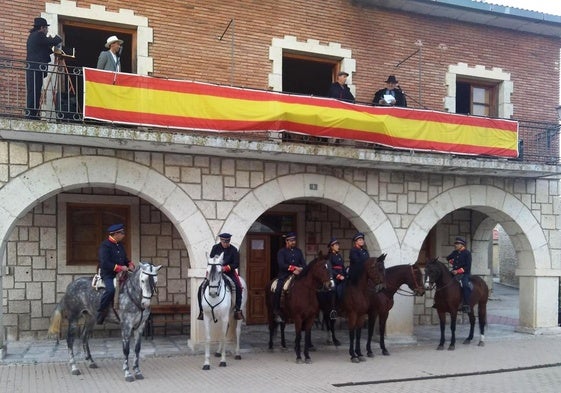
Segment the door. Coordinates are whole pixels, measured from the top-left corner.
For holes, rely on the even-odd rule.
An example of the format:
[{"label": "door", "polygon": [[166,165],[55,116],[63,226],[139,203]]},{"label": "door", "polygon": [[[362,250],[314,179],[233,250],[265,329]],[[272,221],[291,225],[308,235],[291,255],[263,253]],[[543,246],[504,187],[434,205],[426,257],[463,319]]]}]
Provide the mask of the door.
[{"label": "door", "polygon": [[246,272],[248,289],[247,316],[247,324],[263,324],[267,323],[266,288],[270,280],[270,239],[269,235],[247,235],[247,268]]}]

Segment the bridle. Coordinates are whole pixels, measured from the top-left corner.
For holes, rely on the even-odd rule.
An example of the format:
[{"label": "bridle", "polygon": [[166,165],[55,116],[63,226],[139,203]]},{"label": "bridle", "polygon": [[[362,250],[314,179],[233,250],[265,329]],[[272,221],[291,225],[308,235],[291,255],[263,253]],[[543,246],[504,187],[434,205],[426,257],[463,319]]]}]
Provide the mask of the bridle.
[{"label": "bridle", "polygon": [[[438,271],[439,275],[440,276],[433,281],[431,281],[431,276],[428,271],[429,267],[429,265],[428,264],[425,272],[426,276],[425,283],[425,288],[429,290],[434,290],[435,292],[440,291],[454,284],[455,281],[453,279],[448,283],[440,287],[439,288],[437,284],[438,278],[442,278],[442,272]],[[437,263],[441,263],[439,262],[434,262]]]},{"label": "bridle", "polygon": [[[218,271],[218,268],[222,269],[222,263],[218,262],[210,263],[207,264],[211,267],[209,274],[207,278],[208,282],[207,286],[209,289],[208,293],[211,298],[216,299],[222,292],[222,298],[218,300],[217,304],[212,305],[209,301],[205,299],[208,305],[211,309],[212,317],[215,324],[218,321],[214,313],[214,309],[219,305],[225,300],[226,296],[227,289],[225,287],[225,281],[222,275],[222,270]],[[203,290],[203,298],[205,298],[205,294]]]},{"label": "bridle", "polygon": [[422,292],[419,288],[423,289],[423,287],[422,282],[418,283],[417,277],[415,273],[415,271],[420,271],[420,269],[416,264],[414,265],[410,265],[410,269],[412,278],[414,284],[414,288],[412,292],[408,291],[409,290],[399,288],[397,289],[397,293],[403,296],[422,296],[424,293],[424,289]]}]

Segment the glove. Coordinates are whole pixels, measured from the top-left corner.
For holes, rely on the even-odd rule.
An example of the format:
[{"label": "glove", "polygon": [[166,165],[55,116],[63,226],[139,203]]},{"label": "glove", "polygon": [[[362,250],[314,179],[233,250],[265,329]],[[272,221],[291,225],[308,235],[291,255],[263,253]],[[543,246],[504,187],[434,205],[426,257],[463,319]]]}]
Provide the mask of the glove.
[{"label": "glove", "polygon": [[341,281],[344,280],[344,276],[340,274],[339,273],[336,277],[336,279]]},{"label": "glove", "polygon": [[133,261],[129,262],[128,267],[129,270],[134,270],[135,268],[135,266],[133,262],[131,262]]},{"label": "glove", "polygon": [[223,272],[227,273],[231,271],[231,266],[229,265],[225,265],[223,268]]},{"label": "glove", "polygon": [[125,266],[119,265],[116,264],[114,268],[114,271],[117,273],[119,273],[125,270]]}]

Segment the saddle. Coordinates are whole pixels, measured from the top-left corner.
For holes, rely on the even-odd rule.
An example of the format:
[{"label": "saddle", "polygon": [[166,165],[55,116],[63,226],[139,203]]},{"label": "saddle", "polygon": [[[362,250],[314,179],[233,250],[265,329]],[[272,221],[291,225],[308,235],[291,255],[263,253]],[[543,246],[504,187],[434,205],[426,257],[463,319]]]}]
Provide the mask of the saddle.
[{"label": "saddle", "polygon": [[[464,274],[459,274],[453,277],[459,282],[461,289],[463,286],[462,281],[461,279],[463,275]],[[468,281],[468,287],[472,292],[473,290],[473,283],[470,278]]]},{"label": "saddle", "polygon": [[[280,308],[284,310],[284,305],[287,293],[288,293],[293,283],[295,275],[291,275],[285,280],[281,294],[280,299]],[[271,293],[275,293],[277,286],[278,283],[278,279],[275,279],[272,283],[270,289]]]}]

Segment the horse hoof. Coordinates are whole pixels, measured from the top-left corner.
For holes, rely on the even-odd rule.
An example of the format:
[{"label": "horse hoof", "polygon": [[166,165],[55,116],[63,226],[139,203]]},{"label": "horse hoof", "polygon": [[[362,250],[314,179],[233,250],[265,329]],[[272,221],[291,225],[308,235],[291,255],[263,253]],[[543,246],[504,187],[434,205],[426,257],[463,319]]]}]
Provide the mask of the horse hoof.
[{"label": "horse hoof", "polygon": [[479,347],[484,347],[485,346],[485,342],[484,341],[480,341],[478,344]]},{"label": "horse hoof", "polygon": [[333,344],[336,346],[340,346],[341,344],[341,342],[340,341],[336,339],[337,340],[334,340]]},{"label": "horse hoof", "polygon": [[144,378],[142,374],[141,373],[137,373],[136,375],[135,373],[135,378],[138,380],[143,380]]},{"label": "horse hoof", "polygon": [[352,363],[358,363],[361,361],[356,357],[352,357],[351,360]]},{"label": "horse hoof", "polygon": [[367,352],[367,357],[372,358],[374,358],[374,356],[373,352]]},{"label": "horse hoof", "polygon": [[214,355],[216,357],[221,357],[222,356],[221,353],[216,352]]},{"label": "horse hoof", "polygon": [[73,369],[72,371],[71,369],[71,374],[74,375],[81,375],[81,373],[79,369]]},{"label": "horse hoof", "polygon": [[450,345],[448,349],[450,351],[456,350],[455,349],[455,345]]},{"label": "horse hoof", "polygon": [[310,352],[315,352],[316,350],[316,349],[313,345],[309,347],[308,350]]},{"label": "horse hoof", "polygon": [[305,364],[311,364],[312,362],[313,361],[309,358],[308,358],[306,359],[305,360]]},{"label": "horse hoof", "polygon": [[129,376],[128,376],[124,379],[128,382],[134,382],[135,380],[135,378],[131,375]]},{"label": "horse hoof", "polygon": [[225,361],[221,361],[219,365],[219,367],[226,367],[227,365]]},{"label": "horse hoof", "polygon": [[358,357],[359,362],[365,362],[366,360],[366,358],[365,357],[361,355],[361,356]]},{"label": "horse hoof", "polygon": [[204,365],[202,369],[203,370],[210,370],[210,365]]},{"label": "horse hoof", "polygon": [[439,345],[437,348],[437,350],[443,350],[443,345]]},{"label": "horse hoof", "polygon": [[241,355],[236,355],[235,358],[235,360],[241,360],[242,359]]},{"label": "horse hoof", "polygon": [[389,350],[388,352],[385,348],[383,351],[382,349],[382,353],[384,356],[388,356],[390,355]]},{"label": "horse hoof", "polygon": [[467,345],[471,343],[471,340],[470,339],[466,339],[463,341],[464,342],[462,343]]},{"label": "horse hoof", "polygon": [[89,368],[96,369],[98,368],[97,364],[95,363],[90,363],[89,366]]},{"label": "horse hoof", "polygon": [[296,360],[296,364],[302,364],[302,359],[301,358],[297,358]]}]

